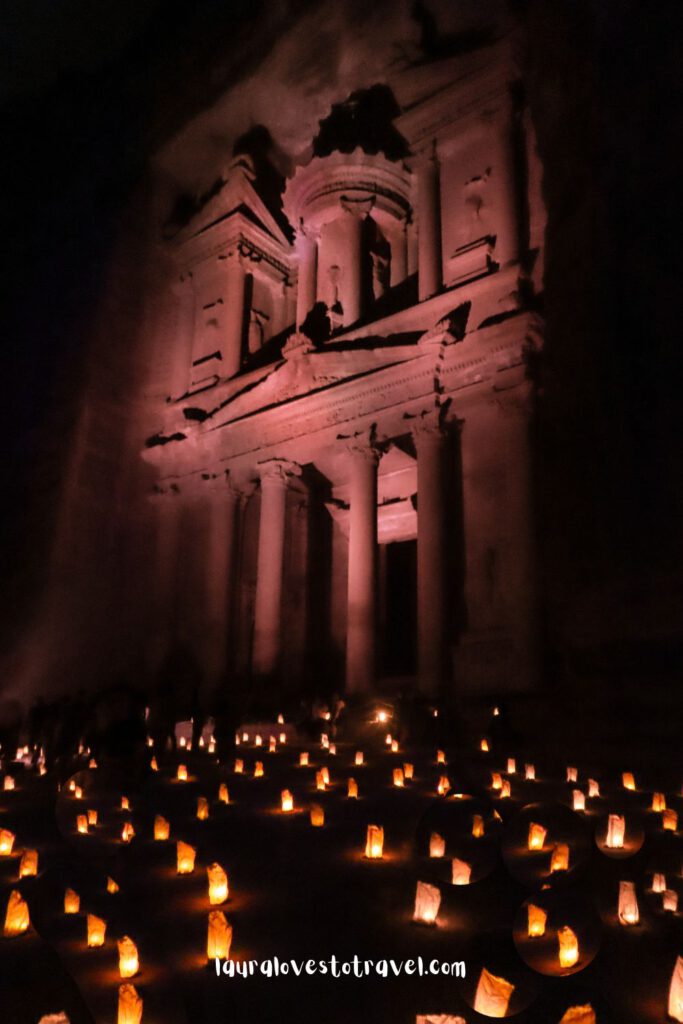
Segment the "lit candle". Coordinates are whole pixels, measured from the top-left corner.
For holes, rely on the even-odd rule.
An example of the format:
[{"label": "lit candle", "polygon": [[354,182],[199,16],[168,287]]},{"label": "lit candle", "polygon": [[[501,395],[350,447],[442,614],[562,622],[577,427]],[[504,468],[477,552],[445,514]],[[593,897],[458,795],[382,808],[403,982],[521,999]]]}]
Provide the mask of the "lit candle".
[{"label": "lit candle", "polygon": [[510,798],[511,794],[511,782],[507,779],[503,779],[500,791],[500,799]]},{"label": "lit candle", "polygon": [[255,763],[253,775],[254,778],[260,778],[264,776],[264,770],[263,763],[257,760]]},{"label": "lit candle", "polygon": [[585,811],[585,794],[580,790],[576,789],[572,791],[573,805],[573,810],[579,812]]},{"label": "lit candle", "polygon": [[226,783],[220,783],[218,793],[218,801],[225,804],[229,804],[229,795],[228,788]]},{"label": "lit candle", "polygon": [[588,798],[600,798],[600,789],[598,781],[589,778],[588,783]]},{"label": "lit candle", "polygon": [[211,905],[219,905],[223,903],[227,900],[229,891],[227,874],[219,863],[214,863],[207,867],[208,885],[209,901]]},{"label": "lit candle", "polygon": [[313,827],[322,827],[324,824],[324,810],[320,804],[312,804],[310,811],[310,822]]},{"label": "lit candle", "polygon": [[281,792],[281,809],[283,813],[288,813],[293,812],[294,807],[293,802],[293,795],[287,788]]},{"label": "lit candle", "polygon": [[430,836],[429,849],[429,854],[430,858],[441,858],[445,856],[446,843],[444,838],[438,832],[432,832]]},{"label": "lit candle", "polygon": [[442,775],[439,779],[437,787],[437,791],[438,795],[445,796],[451,788],[451,784],[449,779],[447,775]]},{"label": "lit candle", "polygon": [[355,758],[354,762],[356,766],[362,766],[364,763],[364,755],[363,751],[359,750],[355,752]]},{"label": "lit candle", "polygon": [[182,782],[187,781],[188,775],[187,768],[185,764],[179,764],[177,768],[177,780]]},{"label": "lit candle", "polygon": [[535,781],[536,776],[535,773],[535,766],[532,764],[525,764],[525,779],[528,781]]},{"label": "lit candle", "polygon": [[437,751],[436,763],[439,765],[446,765],[446,758],[445,753],[442,749]]},{"label": "lit candle", "polygon": [[532,822],[529,826],[527,849],[536,851],[543,849],[548,830],[542,825]]},{"label": "lit candle", "polygon": [[121,838],[124,843],[130,843],[135,835],[135,831],[133,826],[131,822],[125,822],[122,828]]},{"label": "lit candle", "polygon": [[472,818],[472,834],[474,838],[480,838],[484,836],[485,832],[484,820],[482,816],[475,813]]},{"label": "lit candle", "polygon": [[470,864],[457,858],[452,858],[451,880],[452,884],[461,886],[470,884],[472,867]]},{"label": "lit candle", "polygon": [[87,809],[87,820],[88,826],[95,827],[98,821],[98,811],[95,809]]},{"label": "lit candle", "polygon": [[209,960],[218,958],[224,960],[229,958],[232,939],[232,928],[222,911],[210,911],[208,921],[207,948],[207,956]]},{"label": "lit candle", "polygon": [[20,861],[19,872],[19,878],[34,877],[38,874],[38,851],[34,849],[26,849],[23,854]]},{"label": "lit candle", "polygon": [[67,888],[64,895],[64,914],[78,914],[80,909],[80,897],[73,889]]},{"label": "lit candle", "polygon": [[414,776],[414,765],[411,763],[404,763],[403,768],[404,779],[407,781],[411,781]]},{"label": "lit candle", "polygon": [[120,891],[120,887],[113,878],[109,877],[108,876],[106,888],[109,894],[115,894]]},{"label": "lit candle", "polygon": [[195,848],[185,842],[177,841],[177,874],[189,874],[194,871],[196,852]]},{"label": "lit candle", "polygon": [[299,767],[305,767],[309,765],[309,755],[308,751],[302,751],[299,756]]},{"label": "lit candle", "polygon": [[579,959],[579,945],[577,936],[570,927],[564,926],[558,930],[559,956],[560,966],[565,969],[575,966]]},{"label": "lit candle", "polygon": [[632,791],[636,788],[634,775],[630,772],[623,772],[622,775],[622,783],[624,788]]},{"label": "lit candle", "polygon": [[384,832],[382,827],[371,824],[367,826],[365,856],[369,859],[381,859],[383,855]]},{"label": "lit candle", "polygon": [[392,777],[393,779],[393,786],[401,788],[404,786],[404,777],[403,770],[398,767],[393,769]]},{"label": "lit candle", "polygon": [[77,815],[76,822],[77,832],[81,834],[88,834],[88,820],[87,815]]},{"label": "lit candle", "polygon": [[474,1010],[488,1017],[502,1018],[507,1016],[509,1002],[515,987],[512,983],[491,973],[484,967],[480,976],[475,995]]},{"label": "lit candle", "polygon": [[673,970],[669,989],[668,1010],[668,1016],[677,1022],[683,1022],[683,957],[678,956]]},{"label": "lit candle", "polygon": [[665,891],[667,886],[665,873],[653,873],[652,891],[656,893],[661,893]]},{"label": "lit candle", "polygon": [[480,742],[480,750],[483,752],[489,752],[489,743],[486,738],[482,738]]},{"label": "lit candle", "polygon": [[27,904],[18,890],[12,890],[8,900],[5,918],[3,934],[7,937],[14,937],[23,934],[28,930],[30,923],[29,909]]},{"label": "lit candle", "polygon": [[170,835],[170,825],[167,819],[161,815],[156,815],[154,821],[154,841],[165,841],[169,839]]},{"label": "lit candle", "polygon": [[242,759],[236,759],[234,763],[234,774],[242,774],[244,770],[244,764]]},{"label": "lit candle", "polygon": [[569,867],[569,846],[565,843],[557,843],[554,848],[551,855],[550,872],[552,873],[560,871],[568,871]]},{"label": "lit candle", "polygon": [[129,798],[125,795],[121,797],[121,805],[120,810],[130,810]]},{"label": "lit candle", "polygon": [[507,761],[507,770],[506,768],[508,774],[512,774],[516,773],[516,760],[513,758],[508,758]]},{"label": "lit candle", "polygon": [[666,802],[665,795],[660,792],[656,792],[653,794],[652,801],[651,810],[657,812],[663,812],[666,808]]},{"label": "lit candle", "polygon": [[627,926],[636,925],[639,921],[639,910],[636,893],[635,883],[628,881],[621,881],[619,886],[618,917],[620,924]]},{"label": "lit candle", "polygon": [[676,913],[678,908],[678,893],[674,890],[666,889],[662,894],[662,909],[666,912]]},{"label": "lit candle", "polygon": [[90,948],[97,948],[104,945],[106,933],[106,922],[102,919],[93,914],[87,914],[87,946]]},{"label": "lit candle", "polygon": [[441,894],[439,888],[430,884],[419,881],[417,881],[413,920],[419,923],[433,925],[436,921],[441,900]]},{"label": "lit candle", "polygon": [[358,786],[356,780],[349,777],[347,785],[347,797],[351,799],[358,799]]},{"label": "lit candle", "polygon": [[662,814],[662,826],[665,831],[677,831],[678,823],[678,815],[676,811],[672,809],[665,809]]},{"label": "lit candle", "polygon": [[503,782],[501,774],[497,772],[492,772],[491,779],[491,788],[494,790],[500,790],[502,787],[502,782]]},{"label": "lit candle", "polygon": [[118,1009],[117,1024],[141,1024],[143,1008],[143,1001],[132,984],[127,983],[119,986]]},{"label": "lit candle", "polygon": [[614,814],[608,815],[608,826],[605,846],[610,849],[621,849],[624,847],[625,827],[625,817]]},{"label": "lit candle", "polygon": [[541,937],[545,934],[547,917],[547,912],[543,909],[532,904],[528,904],[527,909],[527,931],[529,937]]},{"label": "lit candle", "polygon": [[572,783],[577,782],[578,778],[578,772],[577,768],[569,765],[566,769],[566,781]]},{"label": "lit candle", "polygon": [[135,943],[127,936],[125,936],[117,942],[119,961],[119,972],[122,979],[132,978],[139,972],[139,962],[138,951]]},{"label": "lit candle", "polygon": [[199,796],[197,800],[197,808],[196,815],[198,820],[204,821],[208,819],[209,815],[209,806],[208,801],[204,796]]}]

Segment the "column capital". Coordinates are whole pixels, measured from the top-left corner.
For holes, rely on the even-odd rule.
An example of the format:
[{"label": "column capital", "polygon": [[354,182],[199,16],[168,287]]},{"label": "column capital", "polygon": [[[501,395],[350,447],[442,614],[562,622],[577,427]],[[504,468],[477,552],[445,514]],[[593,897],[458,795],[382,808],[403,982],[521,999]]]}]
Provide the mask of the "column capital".
[{"label": "column capital", "polygon": [[376,432],[374,423],[370,428],[359,431],[351,435],[338,435],[337,440],[348,454],[355,458],[361,459],[371,464],[378,465],[383,453],[376,441]]},{"label": "column capital", "polygon": [[421,409],[414,413],[404,413],[404,418],[407,422],[416,445],[420,444],[427,440],[437,440],[447,435],[450,425],[459,423],[454,414],[449,414],[451,400],[437,401],[431,406]]},{"label": "column capital", "polygon": [[343,211],[359,219],[363,219],[370,214],[375,204],[376,198],[374,195],[361,198],[352,198],[342,195],[339,200],[340,205]]},{"label": "column capital", "polygon": [[259,463],[256,468],[260,479],[262,489],[266,487],[286,487],[290,478],[301,476],[302,472],[301,466],[294,462],[289,460],[275,458]]}]

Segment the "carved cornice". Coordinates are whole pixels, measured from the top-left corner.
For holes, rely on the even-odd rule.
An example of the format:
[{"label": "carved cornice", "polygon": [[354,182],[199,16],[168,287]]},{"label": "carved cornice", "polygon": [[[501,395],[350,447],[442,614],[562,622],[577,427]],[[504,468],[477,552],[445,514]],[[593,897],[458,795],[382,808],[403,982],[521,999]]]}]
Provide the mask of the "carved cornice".
[{"label": "carved cornice", "polygon": [[368,427],[349,435],[337,434],[337,441],[341,443],[342,447],[352,458],[361,460],[372,465],[378,465],[383,453],[382,449],[378,446],[376,438],[376,423]]}]

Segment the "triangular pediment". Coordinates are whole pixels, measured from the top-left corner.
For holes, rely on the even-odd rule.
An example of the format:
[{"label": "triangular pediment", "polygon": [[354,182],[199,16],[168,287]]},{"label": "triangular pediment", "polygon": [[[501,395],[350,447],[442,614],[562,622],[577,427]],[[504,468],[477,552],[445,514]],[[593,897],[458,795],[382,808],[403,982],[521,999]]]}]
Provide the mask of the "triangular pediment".
[{"label": "triangular pediment", "polygon": [[283,230],[254,187],[255,175],[249,158],[243,156],[235,159],[230,166],[227,178],[223,186],[192,219],[182,232],[185,239],[196,238],[235,214],[241,214],[284,247],[289,248],[290,243]]}]

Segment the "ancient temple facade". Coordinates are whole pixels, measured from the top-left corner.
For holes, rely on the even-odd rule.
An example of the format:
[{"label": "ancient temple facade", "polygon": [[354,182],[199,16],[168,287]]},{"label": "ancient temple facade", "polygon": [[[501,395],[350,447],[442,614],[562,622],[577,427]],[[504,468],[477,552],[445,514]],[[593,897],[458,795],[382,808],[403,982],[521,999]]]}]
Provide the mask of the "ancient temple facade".
[{"label": "ancient temple facade", "polygon": [[163,245],[173,269],[167,282],[171,329],[163,335],[166,388],[157,390],[156,429],[140,454],[157,477],[149,497],[155,522],[155,598],[162,646],[185,645],[211,685],[252,687],[276,678],[288,694],[324,687],[362,695],[409,684],[426,696],[533,687],[539,672],[538,599],[533,463],[534,361],[543,344],[542,303],[544,213],[539,162],[520,74],[506,40],[465,55],[416,63],[336,104],[277,189],[249,145],[235,147],[219,187],[195,207]]}]

